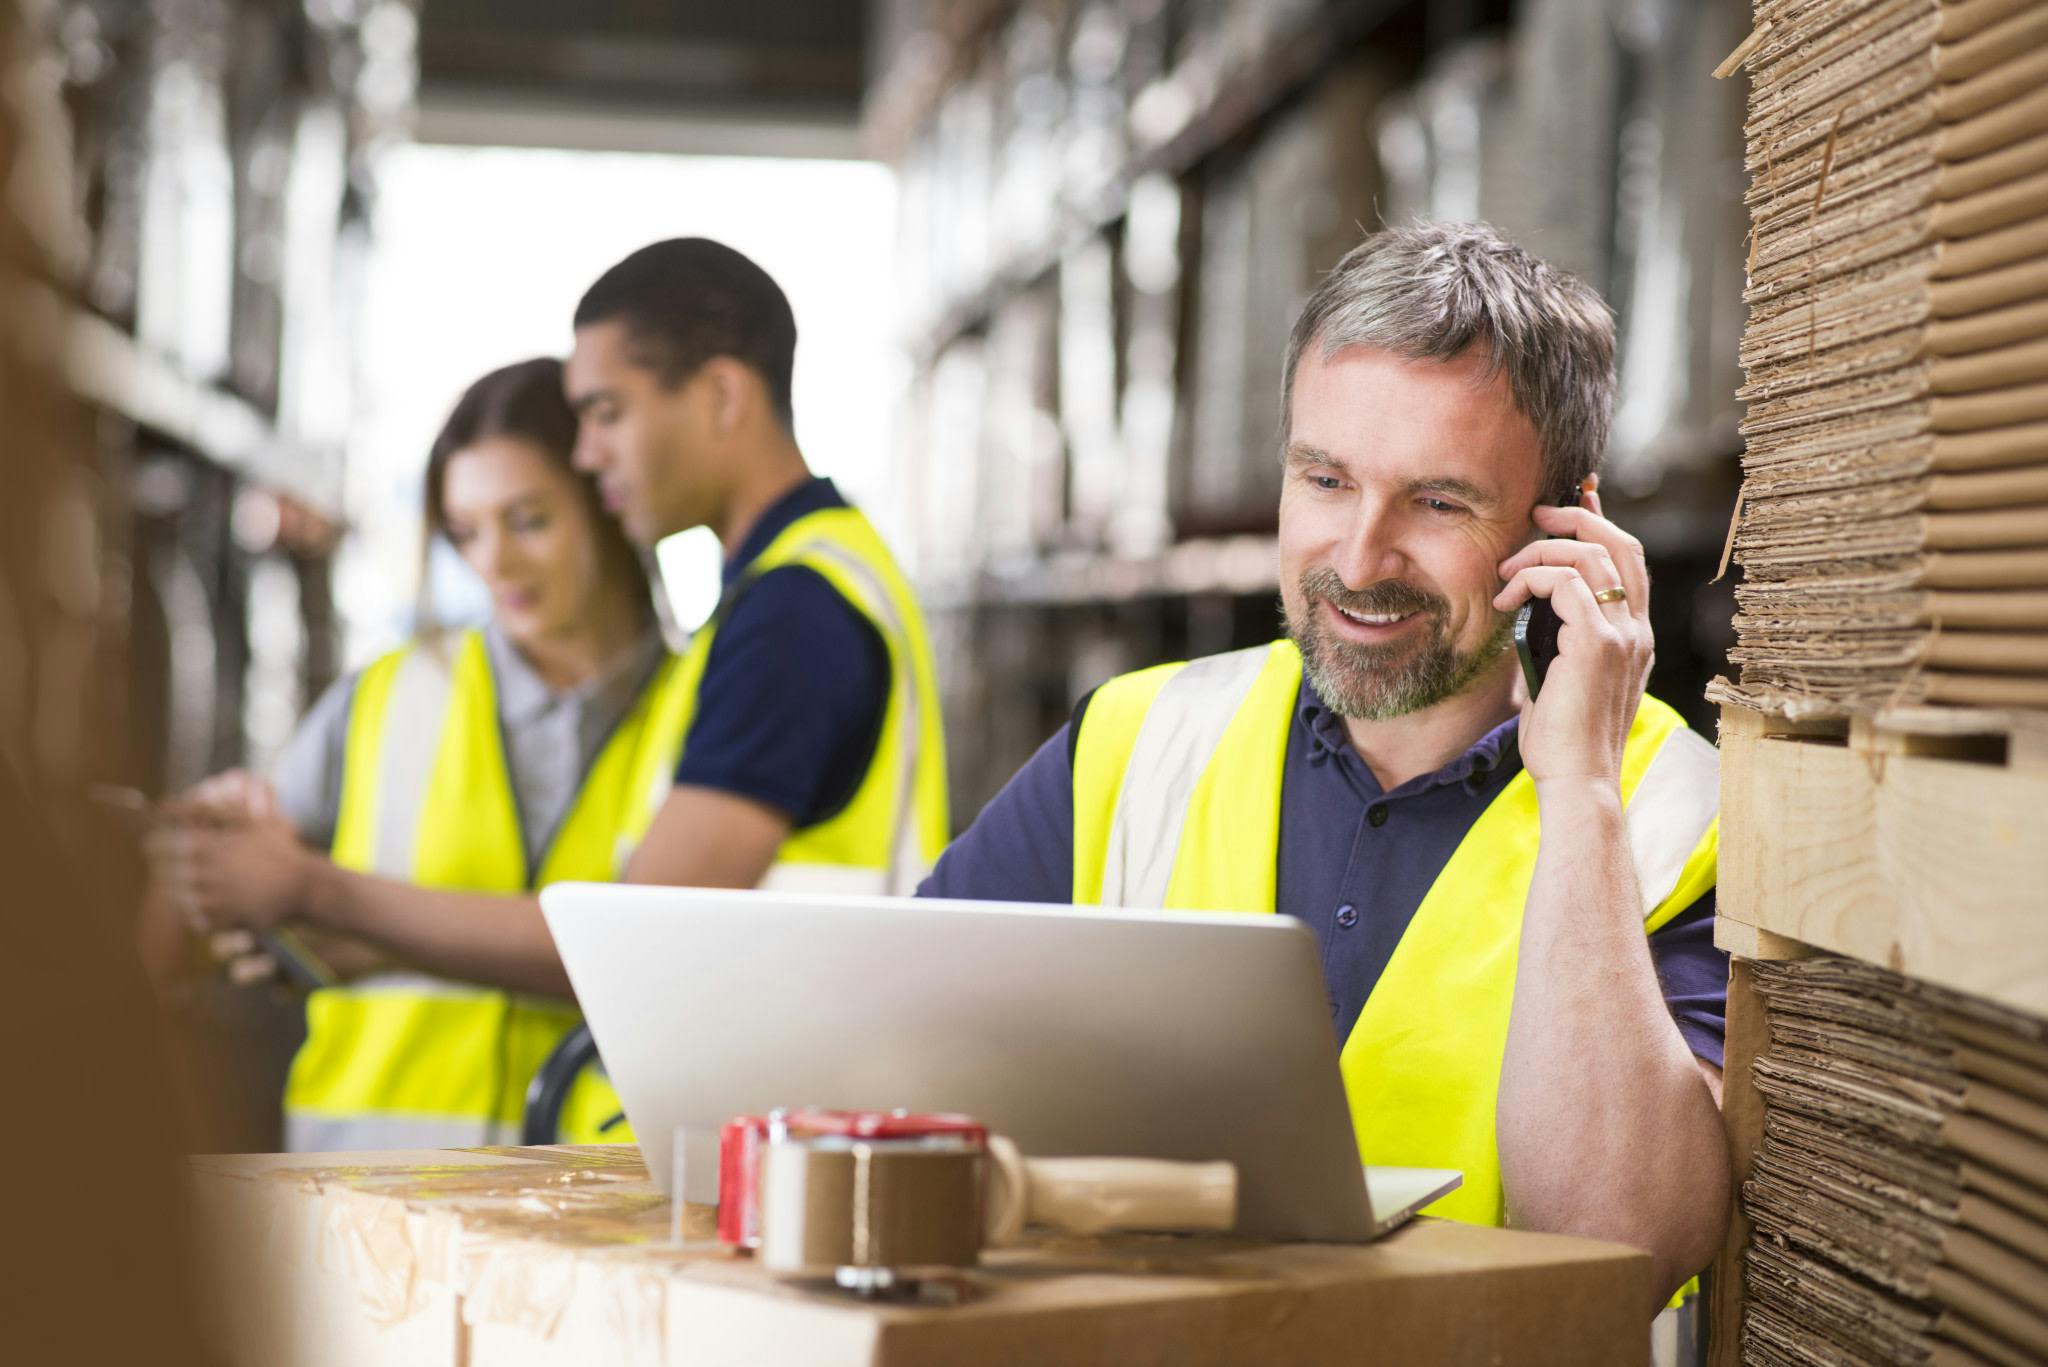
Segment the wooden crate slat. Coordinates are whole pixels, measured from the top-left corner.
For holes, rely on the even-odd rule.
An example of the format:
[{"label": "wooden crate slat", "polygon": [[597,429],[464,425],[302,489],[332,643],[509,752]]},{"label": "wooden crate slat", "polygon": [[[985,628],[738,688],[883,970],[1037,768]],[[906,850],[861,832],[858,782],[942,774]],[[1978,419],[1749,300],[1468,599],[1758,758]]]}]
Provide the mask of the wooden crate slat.
[{"label": "wooden crate slat", "polygon": [[1884,725],[1841,727],[1840,737],[1731,707],[1724,708],[1721,861],[1717,913],[1731,923],[1720,941],[1765,957],[1782,957],[1789,941],[1854,956],[2030,1012],[2048,1013],[2048,775],[2024,732],[2003,747],[1950,749],[1954,737]]}]

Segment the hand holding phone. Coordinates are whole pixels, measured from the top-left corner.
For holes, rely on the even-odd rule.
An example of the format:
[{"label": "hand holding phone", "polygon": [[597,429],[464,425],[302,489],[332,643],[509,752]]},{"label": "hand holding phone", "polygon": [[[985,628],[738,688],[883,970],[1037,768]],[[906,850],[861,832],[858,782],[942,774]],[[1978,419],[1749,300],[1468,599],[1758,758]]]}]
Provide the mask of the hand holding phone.
[{"label": "hand holding phone", "polygon": [[[1547,598],[1533,598],[1518,609],[1513,630],[1514,640],[1523,673],[1528,697],[1533,701],[1538,695],[1551,664],[1556,658],[1561,620]],[[1566,506],[1579,506],[1583,492],[1575,487]]]}]

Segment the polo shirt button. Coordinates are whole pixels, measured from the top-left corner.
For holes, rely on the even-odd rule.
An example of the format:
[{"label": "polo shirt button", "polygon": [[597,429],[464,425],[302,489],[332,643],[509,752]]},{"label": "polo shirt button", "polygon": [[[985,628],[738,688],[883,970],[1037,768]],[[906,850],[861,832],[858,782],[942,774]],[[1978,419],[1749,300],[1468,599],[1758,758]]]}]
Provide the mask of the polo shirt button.
[{"label": "polo shirt button", "polygon": [[1368,809],[1367,818],[1370,825],[1375,828],[1383,826],[1389,818],[1389,810],[1385,804],[1374,804]]},{"label": "polo shirt button", "polygon": [[1358,912],[1353,904],[1343,904],[1336,909],[1335,920],[1339,927],[1348,929],[1356,925],[1358,918]]}]

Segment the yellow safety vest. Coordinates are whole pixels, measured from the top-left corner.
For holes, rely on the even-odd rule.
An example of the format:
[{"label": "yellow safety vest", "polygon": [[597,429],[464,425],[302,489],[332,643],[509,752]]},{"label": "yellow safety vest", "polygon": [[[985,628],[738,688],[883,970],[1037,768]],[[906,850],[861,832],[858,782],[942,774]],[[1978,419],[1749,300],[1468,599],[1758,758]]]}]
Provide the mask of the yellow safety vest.
[{"label": "yellow safety vest", "polygon": [[[480,636],[466,637],[452,659],[417,645],[376,663],[358,681],[347,746],[341,817],[332,850],[336,862],[433,887],[516,892],[558,881],[608,881],[619,876],[666,793],[696,710],[697,692],[720,619],[757,576],[781,565],[802,564],[818,572],[877,629],[889,654],[892,687],[870,768],[848,804],[825,821],[790,833],[762,885],[795,889],[890,892],[912,891],[946,844],[948,825],[943,739],[933,661],[915,596],[871,525],[854,509],[813,512],[791,524],[758,556],[681,658],[668,661],[598,758],[536,878],[529,884],[497,722],[495,696]],[[411,974],[385,975],[314,993],[308,1008],[309,1039],[295,1060],[286,1096],[288,1143],[295,1148],[391,1148],[507,1142],[516,1134],[526,1084],[576,1014],[569,1006]],[[565,1139],[588,1139],[619,1108],[608,1085],[586,1076],[570,1094],[560,1124]],[[632,1136],[617,1127],[601,1137],[616,1143]]]},{"label": "yellow safety vest", "polygon": [[[720,624],[747,587],[763,573],[788,565],[804,565],[821,575],[876,629],[887,649],[891,683],[882,726],[867,773],[846,806],[826,820],[790,833],[760,885],[768,889],[908,895],[935,863],[949,836],[944,740],[935,667],[923,619],[912,590],[875,529],[857,509],[842,507],[811,512],[786,527],[746,568],[708,624],[693,637],[681,663],[685,687],[693,701]],[[818,668],[829,673],[833,662],[819,661]]]},{"label": "yellow safety vest", "polygon": [[[1284,762],[1302,677],[1299,653],[1283,642],[1124,676],[1098,690],[1083,716],[1074,759],[1074,898],[1077,904],[1274,913]],[[1524,910],[1540,840],[1535,784],[1524,770],[1481,813],[1422,901],[1342,1048],[1340,1061],[1359,1149],[1366,1163],[1462,1169],[1465,1184],[1427,1212],[1471,1223],[1500,1225],[1505,1213],[1494,1126]],[[1665,704],[1646,695],[1627,738],[1620,784],[1647,933],[1666,923],[1715,885],[1717,853],[1718,755]]]},{"label": "yellow safety vest", "polygon": [[[494,679],[480,632],[402,647],[369,666],[356,683],[345,746],[341,801],[331,853],[337,865],[433,888],[515,895],[559,880],[608,881],[619,876],[670,785],[690,707],[680,658],[667,657],[596,757],[534,877],[529,869],[502,743]],[[568,1003],[414,973],[381,973],[311,994],[307,1007],[308,1038],[293,1061],[285,1096],[287,1145],[296,1150],[411,1148],[516,1142],[527,1087],[541,1063],[579,1016]],[[596,1075],[585,1075],[566,1099],[559,1128],[566,1139],[591,1141],[619,1110],[615,1093]],[[617,1126],[601,1137],[616,1142],[631,1136]]]}]

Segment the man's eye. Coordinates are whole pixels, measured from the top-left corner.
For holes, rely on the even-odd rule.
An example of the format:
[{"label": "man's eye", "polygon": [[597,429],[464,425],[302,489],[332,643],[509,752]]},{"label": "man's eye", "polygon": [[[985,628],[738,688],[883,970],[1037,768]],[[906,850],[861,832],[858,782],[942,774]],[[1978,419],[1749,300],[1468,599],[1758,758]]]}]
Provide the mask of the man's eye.
[{"label": "man's eye", "polygon": [[1462,512],[1464,510],[1458,505],[1438,498],[1423,498],[1422,502],[1430,511],[1438,513],[1447,514]]},{"label": "man's eye", "polygon": [[1334,491],[1342,487],[1342,482],[1340,478],[1322,474],[1314,474],[1309,477],[1312,484],[1316,488],[1328,491]]}]

